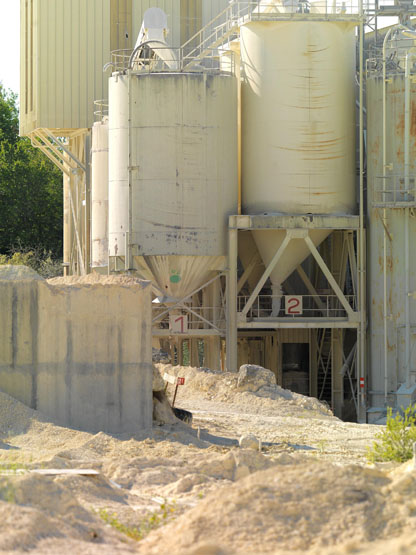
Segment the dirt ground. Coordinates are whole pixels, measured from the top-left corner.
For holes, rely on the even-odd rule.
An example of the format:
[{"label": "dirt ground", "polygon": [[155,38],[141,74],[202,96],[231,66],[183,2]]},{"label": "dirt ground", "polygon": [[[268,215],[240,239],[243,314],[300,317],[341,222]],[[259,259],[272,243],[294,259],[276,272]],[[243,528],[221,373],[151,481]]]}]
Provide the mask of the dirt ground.
[{"label": "dirt ground", "polygon": [[[278,553],[325,553],[412,554],[416,552],[416,472],[413,461],[402,465],[375,468],[366,462],[366,450],[381,427],[340,422],[326,407],[315,400],[284,390],[267,380],[241,382],[237,375],[197,369],[157,365],[160,372],[185,377],[185,385],[178,389],[177,406],[193,412],[193,425],[189,426],[170,417],[154,426],[151,434],[132,437],[115,437],[103,433],[91,434],[62,427],[0,392],[0,552],[99,554],[115,553],[212,555]],[[252,433],[262,443],[258,450],[238,447],[238,438]],[[70,474],[81,469],[97,470],[95,475]],[[48,469],[66,470],[66,474],[47,475]]]}]

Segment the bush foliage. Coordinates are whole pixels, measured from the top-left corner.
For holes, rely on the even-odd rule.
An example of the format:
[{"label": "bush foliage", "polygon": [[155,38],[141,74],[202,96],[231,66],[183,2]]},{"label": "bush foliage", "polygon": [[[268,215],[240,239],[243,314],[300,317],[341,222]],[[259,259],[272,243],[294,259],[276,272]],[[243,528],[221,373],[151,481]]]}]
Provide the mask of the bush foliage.
[{"label": "bush foliage", "polygon": [[401,415],[399,412],[393,417],[392,408],[388,408],[386,428],[378,434],[372,448],[368,448],[368,459],[373,462],[380,461],[391,461],[404,462],[412,458],[413,454],[413,445],[416,441],[416,405],[410,405]]},{"label": "bush foliage", "polygon": [[63,207],[62,174],[39,150],[32,147],[29,138],[19,138],[17,96],[3,87],[0,82],[0,253],[10,255],[16,250],[16,246],[22,246],[25,252],[32,249],[50,252],[52,257],[60,257],[62,249],[62,213]]},{"label": "bush foliage", "polygon": [[9,255],[4,255],[0,254],[0,265],[10,264],[13,265],[22,265],[27,266],[35,270],[38,274],[46,279],[61,276],[62,274],[62,260],[55,258],[52,252],[44,250],[37,248],[39,249],[27,249],[25,252],[17,251]]}]

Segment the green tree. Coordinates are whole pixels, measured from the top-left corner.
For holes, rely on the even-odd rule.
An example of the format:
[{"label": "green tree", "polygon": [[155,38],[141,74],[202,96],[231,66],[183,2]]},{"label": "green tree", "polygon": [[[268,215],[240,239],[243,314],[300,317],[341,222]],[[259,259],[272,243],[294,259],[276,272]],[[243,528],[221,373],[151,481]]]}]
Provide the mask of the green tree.
[{"label": "green tree", "polygon": [[41,249],[52,252],[54,256],[60,257],[62,252],[62,173],[39,150],[32,147],[29,139],[18,137],[18,111],[16,94],[5,90],[0,82],[0,253],[7,254],[18,248],[23,250],[32,249]]}]

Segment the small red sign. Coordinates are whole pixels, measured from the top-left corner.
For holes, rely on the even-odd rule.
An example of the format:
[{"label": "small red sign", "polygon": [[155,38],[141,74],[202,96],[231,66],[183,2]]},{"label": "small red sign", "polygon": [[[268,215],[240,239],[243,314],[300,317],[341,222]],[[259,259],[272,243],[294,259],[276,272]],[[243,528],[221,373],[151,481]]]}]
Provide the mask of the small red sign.
[{"label": "small red sign", "polygon": [[178,377],[177,380],[177,385],[184,385],[185,383],[185,378],[183,377]]},{"label": "small red sign", "polygon": [[360,379],[360,388],[364,388],[364,379],[362,376]]}]

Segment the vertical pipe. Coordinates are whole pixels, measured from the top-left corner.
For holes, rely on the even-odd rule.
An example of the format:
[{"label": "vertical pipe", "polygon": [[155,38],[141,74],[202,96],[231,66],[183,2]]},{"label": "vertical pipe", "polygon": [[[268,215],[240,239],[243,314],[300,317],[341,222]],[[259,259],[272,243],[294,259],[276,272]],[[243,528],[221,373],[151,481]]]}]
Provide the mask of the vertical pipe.
[{"label": "vertical pipe", "polygon": [[72,219],[70,201],[70,185],[71,178],[65,173],[63,173],[63,197],[64,195],[63,204],[63,254],[64,276],[68,276],[72,273],[71,264],[72,240],[72,224],[71,226]]},{"label": "vertical pipe", "polygon": [[364,233],[364,151],[363,136],[364,132],[363,109],[363,72],[364,54],[363,50],[364,46],[364,17],[362,0],[360,1],[359,51],[359,156],[359,261],[359,308],[360,312],[359,339],[359,360],[357,376],[358,379],[357,390],[361,394],[358,400],[359,413],[357,416],[359,421],[365,421],[365,390],[359,387],[359,377],[365,377],[365,358],[366,350],[365,345],[366,323],[365,279],[365,256]]},{"label": "vertical pipe", "polygon": [[[388,392],[388,336],[387,321],[388,317],[387,292],[387,235],[386,231],[387,227],[387,214],[385,206],[383,209],[383,294],[383,326],[384,346],[383,350],[384,354],[384,395],[385,403],[387,406]],[[386,96],[387,92],[386,67],[386,47],[387,41],[392,31],[392,28],[387,31],[383,43],[382,65],[383,63],[383,88],[382,101],[383,105],[382,122],[383,163],[383,190],[386,190],[387,166],[387,146],[386,142],[387,132],[387,107]],[[382,201],[386,201],[385,194]]]},{"label": "vertical pipe", "polygon": [[228,258],[227,287],[227,301],[226,312],[227,316],[226,329],[226,366],[228,371],[233,372],[237,371],[237,265],[238,243],[238,229],[230,226],[235,224],[234,219],[230,217]]},{"label": "vertical pipe", "polygon": [[[405,216],[404,223],[405,227],[404,238],[405,243],[404,247],[405,259],[405,348],[405,364],[406,386],[408,389],[410,386],[410,299],[409,295],[410,289],[409,262],[410,257],[409,244],[409,208],[405,208]],[[409,58],[413,56],[408,51],[405,61],[405,127],[404,131],[405,135],[404,140],[405,192],[405,201],[409,199],[408,194],[410,183],[409,175],[410,169],[410,76],[410,67]]]},{"label": "vertical pipe", "polygon": [[128,271],[132,267],[131,262],[131,244],[132,240],[131,236],[132,224],[132,160],[131,131],[131,127],[132,123],[131,118],[131,71],[127,70],[128,87],[127,91],[128,97],[128,127],[127,131],[128,135],[128,226],[125,237],[126,237],[125,256],[125,270]]},{"label": "vertical pipe", "polygon": [[85,174],[85,262],[84,262],[87,273],[91,272],[91,171],[90,157],[91,153],[91,137],[89,133],[85,135],[84,154],[84,161],[86,169]]}]

